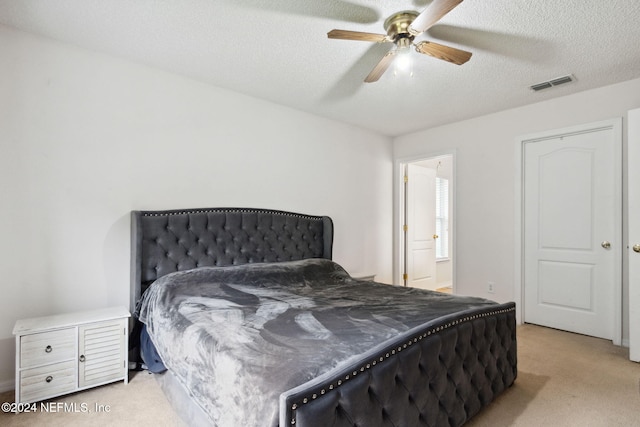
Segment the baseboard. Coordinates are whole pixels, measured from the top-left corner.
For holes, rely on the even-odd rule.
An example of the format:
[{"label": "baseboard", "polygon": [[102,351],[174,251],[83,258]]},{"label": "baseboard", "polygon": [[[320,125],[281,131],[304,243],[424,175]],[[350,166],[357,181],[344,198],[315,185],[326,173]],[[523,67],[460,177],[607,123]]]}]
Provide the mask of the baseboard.
[{"label": "baseboard", "polygon": [[10,391],[15,389],[15,380],[7,380],[3,381],[0,381],[0,393]]}]

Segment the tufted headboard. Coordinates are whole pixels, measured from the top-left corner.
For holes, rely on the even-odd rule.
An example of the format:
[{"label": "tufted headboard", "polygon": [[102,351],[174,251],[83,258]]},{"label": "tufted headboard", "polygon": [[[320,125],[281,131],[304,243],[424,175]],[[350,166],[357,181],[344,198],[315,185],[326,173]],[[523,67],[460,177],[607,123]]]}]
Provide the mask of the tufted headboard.
[{"label": "tufted headboard", "polygon": [[208,208],[196,209],[153,211],[132,211],[131,224],[131,311],[135,310],[135,304],[144,290],[156,279],[172,272],[187,270],[203,266],[226,266],[250,263],[276,262],[314,258],[332,259],[333,223],[328,216],[313,216],[275,210],[242,208]]}]

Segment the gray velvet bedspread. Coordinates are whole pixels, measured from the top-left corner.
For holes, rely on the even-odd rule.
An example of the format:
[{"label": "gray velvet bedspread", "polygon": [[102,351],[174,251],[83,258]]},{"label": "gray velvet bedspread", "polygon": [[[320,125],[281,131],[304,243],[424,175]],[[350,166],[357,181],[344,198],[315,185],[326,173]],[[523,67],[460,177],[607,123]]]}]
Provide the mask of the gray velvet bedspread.
[{"label": "gray velvet bedspread", "polygon": [[497,304],[485,299],[455,296],[434,292],[355,280],[338,264],[324,259],[309,259],[300,261],[266,264],[250,264],[228,267],[207,267],[170,274],[159,279],[143,294],[140,316],[165,364],[190,392],[193,398],[217,426],[277,426],[279,421],[279,397],[281,393],[358,359],[360,355],[407,331],[444,315]]}]

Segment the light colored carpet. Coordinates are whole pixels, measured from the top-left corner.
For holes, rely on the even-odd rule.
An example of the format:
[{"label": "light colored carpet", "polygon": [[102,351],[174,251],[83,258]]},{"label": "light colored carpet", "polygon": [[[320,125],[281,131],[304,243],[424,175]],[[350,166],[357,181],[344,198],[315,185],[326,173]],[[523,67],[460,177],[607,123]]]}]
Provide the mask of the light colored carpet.
[{"label": "light colored carpet", "polygon": [[[518,326],[518,377],[514,385],[466,425],[471,427],[530,426],[640,426],[640,365],[629,361],[627,349],[614,346],[608,341],[531,325]],[[137,372],[130,380],[129,384],[118,383],[55,399],[51,401],[77,405],[86,404],[91,413],[75,412],[6,414],[0,412],[0,426],[183,426],[178,416],[170,406],[153,377],[145,372]],[[0,402],[13,402],[13,393],[0,394]],[[110,412],[96,412],[96,405],[109,405]]]},{"label": "light colored carpet", "polygon": [[[0,413],[0,426],[7,427],[21,427],[44,426],[50,427],[135,426],[145,427],[149,426],[160,427],[177,426],[184,427],[182,422],[165,397],[152,374],[145,372],[130,372],[129,383],[119,382],[73,394],[52,399],[43,403],[44,407],[48,409],[51,404],[55,410],[60,403],[60,412],[46,412],[41,409],[41,403],[36,404],[36,412],[15,414]],[[0,402],[14,402],[14,392],[0,394]],[[86,405],[87,411],[83,412],[83,404]],[[63,404],[68,404],[66,409]]]},{"label": "light colored carpet", "polygon": [[517,329],[518,349],[518,376],[513,386],[468,423],[468,427],[531,426],[578,426],[585,427],[640,426],[640,364],[629,361],[628,349],[615,346],[609,341],[532,325],[522,325]]}]

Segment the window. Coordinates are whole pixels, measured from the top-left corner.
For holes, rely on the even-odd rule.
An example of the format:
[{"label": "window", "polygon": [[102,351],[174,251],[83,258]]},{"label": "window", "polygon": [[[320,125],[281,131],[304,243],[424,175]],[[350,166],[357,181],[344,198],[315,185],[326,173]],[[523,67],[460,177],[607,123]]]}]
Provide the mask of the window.
[{"label": "window", "polygon": [[436,245],[436,259],[447,259],[449,255],[448,252],[448,235],[449,231],[448,222],[449,198],[448,179],[436,177],[436,234],[439,236],[435,243]]}]

